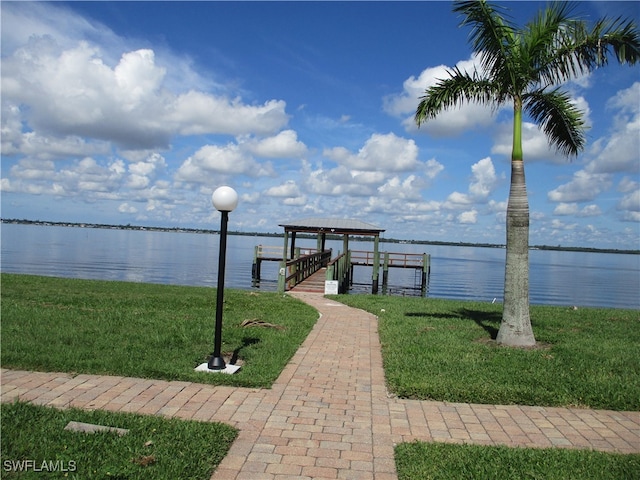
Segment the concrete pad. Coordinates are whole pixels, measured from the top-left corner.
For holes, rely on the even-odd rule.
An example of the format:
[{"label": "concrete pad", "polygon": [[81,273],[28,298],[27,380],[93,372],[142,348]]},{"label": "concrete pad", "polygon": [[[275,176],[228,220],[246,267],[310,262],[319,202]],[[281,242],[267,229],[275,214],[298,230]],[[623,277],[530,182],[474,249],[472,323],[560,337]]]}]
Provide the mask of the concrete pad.
[{"label": "concrete pad", "polygon": [[226,367],[224,369],[218,370],[209,369],[207,363],[203,363],[196,367],[195,371],[199,372],[216,373],[233,374],[240,370],[241,366],[238,365],[226,364]]},{"label": "concrete pad", "polygon": [[126,435],[130,430],[120,428],[97,425],[80,422],[71,421],[65,426],[64,430],[86,433],[93,433],[105,431],[115,433],[120,436]]}]

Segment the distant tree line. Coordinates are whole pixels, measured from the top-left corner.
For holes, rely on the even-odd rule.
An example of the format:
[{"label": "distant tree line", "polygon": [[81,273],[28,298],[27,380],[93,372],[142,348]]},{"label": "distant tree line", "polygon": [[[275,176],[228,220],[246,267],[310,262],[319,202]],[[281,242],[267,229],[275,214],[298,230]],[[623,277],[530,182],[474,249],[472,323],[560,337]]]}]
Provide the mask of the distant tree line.
[{"label": "distant tree line", "polygon": [[[94,228],[128,230],[144,231],[198,233],[203,234],[219,234],[219,230],[178,227],[162,227],[131,225],[71,222],[58,222],[21,219],[7,219],[1,218],[0,223],[17,224],[87,228]],[[380,241],[384,243],[454,246],[494,248],[505,248],[505,244],[421,240],[406,240],[391,238],[381,238]],[[608,249],[585,247],[534,245],[529,249],[538,250],[571,251],[602,253],[635,254],[640,254],[640,249]],[[257,232],[229,231],[229,235],[271,237],[283,237],[285,233],[269,232]],[[350,236],[353,241],[371,241],[371,237],[357,236]],[[315,238],[314,234],[299,234],[297,238]],[[328,234],[327,239],[340,240],[343,236]]]}]

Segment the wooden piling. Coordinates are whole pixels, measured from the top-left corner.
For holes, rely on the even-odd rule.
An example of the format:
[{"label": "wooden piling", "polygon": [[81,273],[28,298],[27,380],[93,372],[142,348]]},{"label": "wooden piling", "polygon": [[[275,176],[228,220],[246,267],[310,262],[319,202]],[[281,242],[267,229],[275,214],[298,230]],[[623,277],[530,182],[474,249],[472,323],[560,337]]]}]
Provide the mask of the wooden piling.
[{"label": "wooden piling", "polygon": [[278,276],[278,293],[282,294],[285,292],[286,288],[286,261],[284,260],[280,262],[280,264]]},{"label": "wooden piling", "polygon": [[254,247],[254,255],[252,267],[252,280],[255,282],[259,282],[261,277],[261,263],[260,250],[261,246],[259,245]]},{"label": "wooden piling", "polygon": [[377,235],[374,239],[374,248],[373,263],[372,286],[372,293],[377,295],[379,284],[379,271],[380,261],[379,242],[379,238]]},{"label": "wooden piling", "polygon": [[383,291],[386,291],[388,285],[389,267],[389,252],[384,252],[383,269],[383,286],[382,284]]},{"label": "wooden piling", "polygon": [[430,255],[425,253],[423,255],[423,263],[421,283],[421,291],[424,296],[427,290],[430,273]]}]

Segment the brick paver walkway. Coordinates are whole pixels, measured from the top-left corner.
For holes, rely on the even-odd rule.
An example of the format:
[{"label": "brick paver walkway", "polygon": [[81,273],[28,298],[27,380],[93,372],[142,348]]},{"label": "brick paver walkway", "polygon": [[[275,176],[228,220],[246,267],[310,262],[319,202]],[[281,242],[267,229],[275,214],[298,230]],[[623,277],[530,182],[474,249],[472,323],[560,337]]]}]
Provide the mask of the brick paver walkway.
[{"label": "brick paver walkway", "polygon": [[43,405],[113,410],[228,423],[240,429],[239,436],[211,480],[310,479],[397,479],[392,451],[397,443],[414,440],[518,446],[588,448],[611,452],[640,453],[640,413],[526,406],[506,406],[403,400],[390,397],[386,391],[375,316],[343,305],[315,293],[291,293],[321,311],[321,318],[271,389],[248,389],[179,382],[93,375],[78,375],[2,370],[2,401],[24,400]]}]

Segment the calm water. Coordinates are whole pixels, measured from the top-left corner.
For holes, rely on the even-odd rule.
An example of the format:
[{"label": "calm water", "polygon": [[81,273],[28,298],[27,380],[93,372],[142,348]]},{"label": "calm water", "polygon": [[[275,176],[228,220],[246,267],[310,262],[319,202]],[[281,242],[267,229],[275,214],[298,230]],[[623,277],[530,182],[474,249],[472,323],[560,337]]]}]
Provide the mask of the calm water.
[{"label": "calm water", "polygon": [[[159,232],[3,224],[1,232],[1,271],[7,272],[91,279],[99,279],[200,286],[216,286],[219,237],[215,235],[171,232]],[[640,255],[632,255],[553,251],[530,251],[530,298],[532,304],[616,307],[640,310]],[[431,274],[427,296],[432,297],[501,302],[504,276],[504,250],[491,248],[396,244],[381,243],[381,251],[431,254]],[[258,244],[283,247],[283,238],[229,236],[227,247],[226,287],[252,289],[251,269],[254,247]],[[421,282],[412,269],[391,269],[389,274],[390,294],[403,294]],[[275,290],[278,266],[276,262],[263,262],[261,289]],[[370,291],[371,268],[356,267],[354,274],[356,285],[354,291]],[[350,248],[357,250],[373,250],[373,243],[350,241]],[[311,239],[297,239],[296,246],[316,248],[316,241]],[[336,253],[342,249],[342,241],[326,242]]]}]

